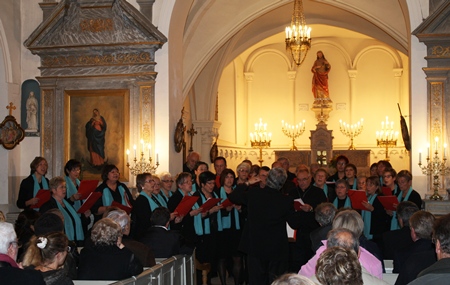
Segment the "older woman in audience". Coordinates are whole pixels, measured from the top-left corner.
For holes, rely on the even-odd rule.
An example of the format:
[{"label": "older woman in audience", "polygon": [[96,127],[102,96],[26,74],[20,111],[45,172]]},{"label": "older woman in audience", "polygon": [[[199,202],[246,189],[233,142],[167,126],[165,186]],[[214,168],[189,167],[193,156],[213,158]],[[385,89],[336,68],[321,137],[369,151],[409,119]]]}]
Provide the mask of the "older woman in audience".
[{"label": "older woman in audience", "polygon": [[127,186],[119,181],[120,175],[118,168],[114,165],[105,165],[103,169],[101,177],[103,181],[103,183],[97,187],[96,192],[102,193],[102,198],[97,201],[91,209],[92,213],[94,213],[95,221],[99,220],[110,205],[111,205],[115,202],[129,208],[132,208],[134,202],[133,197]]},{"label": "older woman in audience", "polygon": [[[61,211],[64,216],[65,233],[66,233],[70,241],[74,241],[80,246],[82,246],[84,242],[84,233],[82,223],[80,216],[69,202],[65,199],[66,195],[66,183],[63,177],[58,176],[50,179],[50,189],[52,193],[52,196],[49,201],[44,204],[40,209],[40,213],[44,213],[49,210],[57,208]],[[90,211],[87,211],[83,214],[88,216],[90,215]]]},{"label": "older woman in audience", "polygon": [[[343,228],[350,230],[356,237],[359,237],[361,247],[360,248],[359,260],[366,270],[372,275],[382,280],[382,262],[370,252],[366,248],[368,243],[361,237],[364,229],[364,223],[359,213],[352,209],[347,210],[343,210],[337,213],[331,227],[334,229]],[[310,259],[307,264],[303,265],[298,273],[308,277],[315,275],[317,261],[326,248],[326,241],[323,241],[323,245],[317,250],[313,258]]]},{"label": "older woman in audience", "polygon": [[34,234],[34,225],[35,221],[40,217],[40,213],[32,209],[26,209],[19,213],[14,225],[15,230],[18,240],[19,244],[22,245],[18,250],[18,263],[22,260],[23,255],[25,251],[25,247],[26,245]]},{"label": "older woman in audience", "polygon": [[150,267],[156,264],[154,255],[150,248],[144,244],[133,239],[129,237],[130,231],[130,217],[125,211],[120,209],[116,209],[105,213],[104,217],[112,219],[120,225],[122,229],[122,234],[123,234],[121,242],[126,248],[130,249],[144,267]]},{"label": "older woman in audience", "polygon": [[94,224],[91,234],[93,245],[82,249],[80,255],[80,260],[78,270],[78,278],[81,280],[119,280],[140,274],[143,270],[142,265],[132,252],[121,243],[122,237],[122,229],[120,225],[111,219],[107,218],[103,218]]},{"label": "older woman in audience", "polygon": [[29,266],[41,272],[47,285],[69,285],[73,284],[72,280],[67,275],[67,273],[63,266],[69,250],[67,236],[61,232],[53,232],[45,235],[33,236],[28,247],[23,260],[23,266]]},{"label": "older woman in audience", "polygon": [[49,181],[45,176],[47,172],[48,168],[48,163],[44,157],[35,157],[30,166],[30,175],[21,182],[18,197],[17,203],[17,207],[22,209],[29,208],[39,202],[39,198],[35,198],[37,193],[40,189],[49,189]]},{"label": "older woman in audience", "polygon": [[282,275],[275,280],[273,281],[271,285],[317,285],[313,281],[306,277],[293,273],[287,273],[283,275]]},{"label": "older woman in audience", "polygon": [[173,194],[172,190],[174,181],[174,179],[170,173],[168,172],[164,172],[159,175],[161,182],[161,190],[158,196],[164,207],[168,207],[167,206],[168,201]]}]

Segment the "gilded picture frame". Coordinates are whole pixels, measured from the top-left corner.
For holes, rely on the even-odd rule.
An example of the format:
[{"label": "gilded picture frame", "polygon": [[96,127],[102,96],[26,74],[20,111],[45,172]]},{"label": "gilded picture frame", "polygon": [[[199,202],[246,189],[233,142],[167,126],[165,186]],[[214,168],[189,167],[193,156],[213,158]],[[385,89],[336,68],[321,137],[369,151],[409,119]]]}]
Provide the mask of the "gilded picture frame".
[{"label": "gilded picture frame", "polygon": [[73,158],[79,160],[82,164],[82,179],[97,179],[101,180],[101,172],[105,164],[113,164],[118,168],[121,175],[120,181],[125,182],[129,181],[129,172],[126,165],[126,146],[128,145],[129,123],[129,90],[116,89],[114,90],[65,90],[65,136],[67,143],[65,146],[66,161]]},{"label": "gilded picture frame", "polygon": [[25,136],[25,132],[23,128],[17,122],[14,116],[8,114],[0,125],[0,143],[5,149],[9,150],[13,149],[23,140]]}]

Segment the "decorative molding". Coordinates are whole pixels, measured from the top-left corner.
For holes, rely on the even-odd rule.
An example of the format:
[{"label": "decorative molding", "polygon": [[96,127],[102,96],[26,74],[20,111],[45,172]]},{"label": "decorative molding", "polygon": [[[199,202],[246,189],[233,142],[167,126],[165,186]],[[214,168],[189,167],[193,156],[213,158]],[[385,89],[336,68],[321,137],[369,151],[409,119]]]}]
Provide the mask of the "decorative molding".
[{"label": "decorative molding", "polygon": [[450,57],[450,46],[444,47],[440,45],[436,46],[432,46],[431,49],[432,52],[430,53],[434,56],[439,57]]},{"label": "decorative molding", "polygon": [[114,31],[114,23],[112,19],[108,18],[104,19],[100,18],[98,19],[85,19],[80,21],[80,27],[82,32],[91,32],[95,33],[105,31]]},{"label": "decorative molding", "polygon": [[42,56],[42,67],[63,67],[86,66],[110,66],[122,64],[136,64],[153,63],[153,59],[149,52],[142,52],[138,53],[113,53],[98,55],[62,56],[52,56],[48,55]]}]

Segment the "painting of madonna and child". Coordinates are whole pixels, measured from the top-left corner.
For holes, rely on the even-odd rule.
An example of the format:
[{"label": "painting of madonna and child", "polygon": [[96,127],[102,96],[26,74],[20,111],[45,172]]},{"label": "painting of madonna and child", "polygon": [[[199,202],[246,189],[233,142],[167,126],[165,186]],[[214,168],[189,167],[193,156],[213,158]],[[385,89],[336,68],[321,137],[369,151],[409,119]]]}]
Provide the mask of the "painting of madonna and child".
[{"label": "painting of madonna and child", "polygon": [[69,104],[66,121],[69,122],[68,139],[69,143],[68,152],[68,159],[73,158],[79,160],[82,164],[82,179],[99,179],[104,165],[109,164],[113,164],[117,166],[122,174],[121,181],[128,181],[128,171],[126,171],[125,150],[127,143],[124,134],[128,132],[128,91],[122,90],[109,90],[105,91],[91,90],[66,91]]}]

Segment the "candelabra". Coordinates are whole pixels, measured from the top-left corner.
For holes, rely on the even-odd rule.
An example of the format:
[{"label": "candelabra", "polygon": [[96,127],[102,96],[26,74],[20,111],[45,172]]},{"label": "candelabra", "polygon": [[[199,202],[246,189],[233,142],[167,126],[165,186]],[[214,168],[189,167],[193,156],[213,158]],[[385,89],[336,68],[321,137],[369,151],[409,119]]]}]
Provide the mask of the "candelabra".
[{"label": "candelabra", "polygon": [[259,123],[255,123],[255,131],[252,133],[250,133],[250,139],[252,148],[258,148],[259,150],[259,161],[261,167],[264,160],[262,158],[262,149],[265,148],[270,147],[271,139],[272,135],[271,133],[267,133],[267,124],[265,123],[263,124],[261,117]]},{"label": "candelabra", "polygon": [[363,128],[363,119],[359,120],[357,124],[350,125],[346,123],[341,120],[339,121],[340,125],[340,131],[346,136],[350,138],[351,142],[351,143],[348,149],[350,150],[354,150],[356,149],[353,143],[355,137],[356,137],[362,132]]},{"label": "candelabra", "polygon": [[155,173],[155,172],[159,165],[159,157],[157,152],[156,155],[156,164],[153,164],[153,161],[151,155],[151,144],[147,144],[148,150],[148,162],[145,158],[144,149],[145,151],[145,144],[142,139],[141,142],[142,147],[140,153],[140,158],[138,161],[137,154],[137,149],[136,145],[133,145],[134,153],[134,165],[132,166],[130,165],[129,160],[129,151],[127,148],[126,154],[127,166],[129,169],[132,175],[137,176],[138,174],[145,173]]},{"label": "candelabra", "polygon": [[450,169],[446,165],[446,146],[448,145],[444,144],[444,151],[443,158],[441,161],[438,154],[438,136],[435,139],[435,149],[434,156],[432,160],[430,160],[429,153],[429,145],[428,148],[427,155],[426,162],[427,160],[427,165],[422,166],[421,157],[421,151],[419,151],[419,162],[418,164],[421,169],[423,174],[428,175],[433,178],[433,195],[429,198],[432,200],[442,200],[443,197],[439,195],[439,191],[440,185],[439,176],[445,176],[450,174]]},{"label": "candelabra", "polygon": [[282,120],[282,132],[288,137],[292,139],[292,144],[291,151],[298,150],[298,149],[295,145],[295,139],[302,135],[304,133],[305,129],[305,120],[303,120],[303,122],[294,126],[284,122],[284,120]]},{"label": "candelabra", "polygon": [[398,135],[398,131],[394,131],[394,122],[389,122],[388,117],[387,115],[386,117],[386,121],[381,121],[382,127],[381,131],[377,131],[376,134],[377,146],[380,147],[385,148],[385,160],[389,161],[390,160],[389,155],[389,148],[395,147],[397,144]]}]

